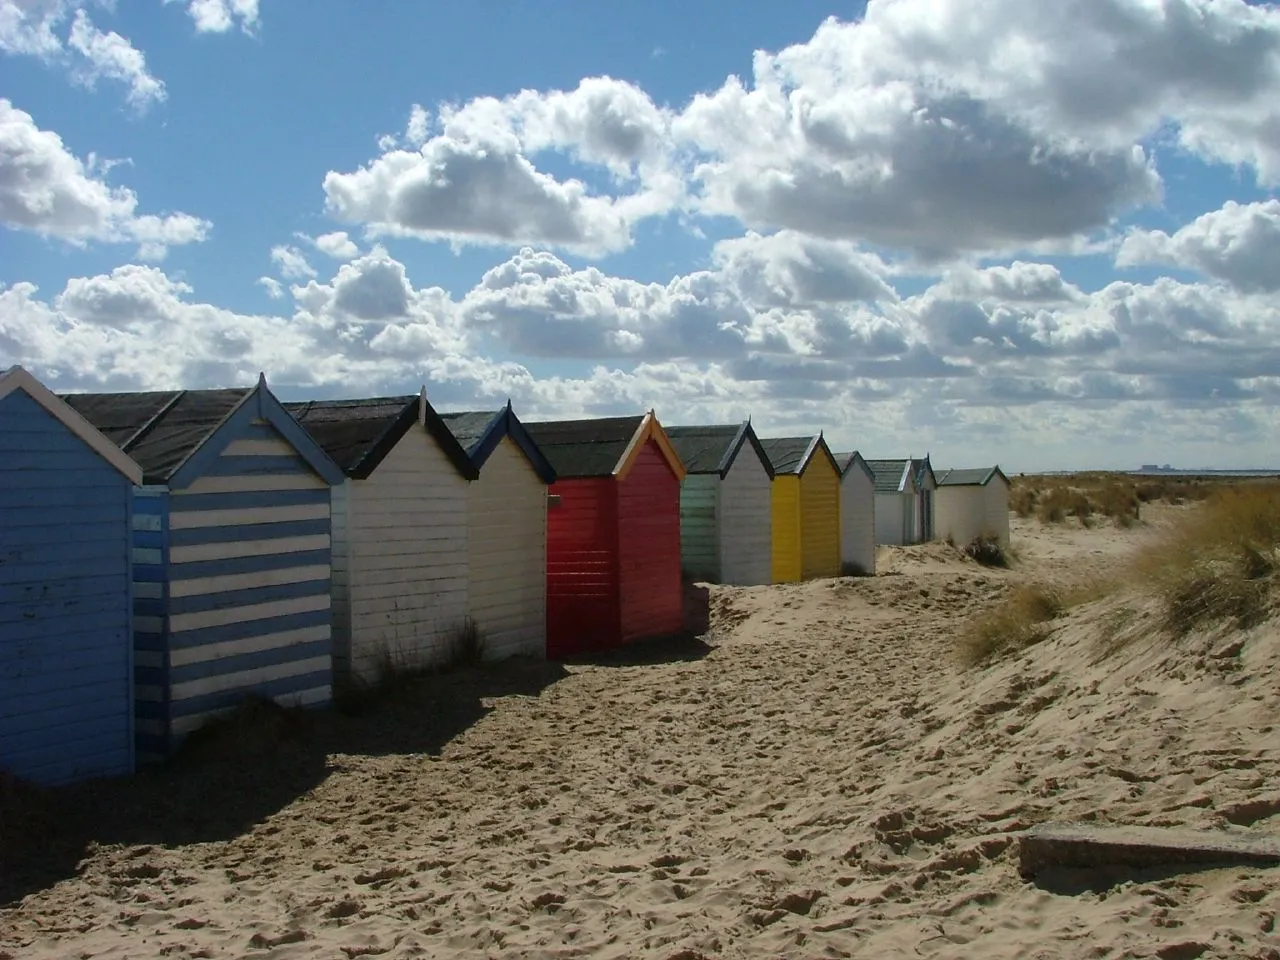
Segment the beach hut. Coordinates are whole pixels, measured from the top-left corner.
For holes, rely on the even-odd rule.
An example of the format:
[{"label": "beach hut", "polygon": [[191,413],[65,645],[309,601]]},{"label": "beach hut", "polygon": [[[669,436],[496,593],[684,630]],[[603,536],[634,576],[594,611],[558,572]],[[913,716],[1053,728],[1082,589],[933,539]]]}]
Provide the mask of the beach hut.
[{"label": "beach hut", "polygon": [[866,462],[857,451],[849,453],[836,453],[835,458],[841,470],[841,496],[840,515],[842,572],[848,575],[873,575],[875,570],[876,535],[875,494],[875,476]]},{"label": "beach hut", "polygon": [[980,537],[994,538],[1003,547],[1009,546],[1009,506],[1010,482],[998,465],[976,469],[948,469],[937,474],[936,509],[935,523],[937,535],[961,547]]},{"label": "beach hut", "polygon": [[775,478],[772,487],[773,534],[772,569],[774,583],[841,575],[840,488],[841,472],[821,433],[817,436],[762,439],[761,443],[773,466]]},{"label": "beach hut", "polygon": [[40,783],[59,783],[86,777],[128,773],[134,766],[133,719],[131,552],[132,492],[142,478],[142,468],[20,366],[0,374],[0,770]]},{"label": "beach hut", "polygon": [[771,500],[773,468],[750,423],[706,426],[668,426],[667,435],[688,472],[681,486],[680,515],[682,569],[686,577],[692,580],[741,585],[768,584],[772,579],[772,523]]},{"label": "beach hut", "polygon": [[479,475],[468,487],[468,599],[470,615],[478,633],[484,659],[496,660],[515,655],[546,656],[547,489],[557,476],[509,405],[502,410],[485,412],[442,413],[441,419],[465,451]]},{"label": "beach hut", "polygon": [[604,650],[644,638],[679,632],[683,626],[683,589],[680,567],[680,485],[686,471],[652,410],[644,416],[529,423],[526,428],[556,473],[548,504],[547,656],[558,657]]},{"label": "beach hut", "polygon": [[366,687],[386,681],[393,673],[437,665],[464,653],[468,622],[468,484],[479,475],[470,459],[427,400],[424,389],[419,395],[290,403],[289,411],[341,469],[347,480],[334,491],[334,673],[340,686]]},{"label": "beach hut", "polygon": [[189,732],[253,695],[301,705],[325,705],[331,698],[330,487],[341,480],[341,471],[290,417],[261,379],[254,388],[103,394],[66,394],[62,398],[143,468],[143,486],[135,489],[133,511],[135,706],[139,760],[168,755]]},{"label": "beach hut", "polygon": [[910,545],[934,539],[934,492],[936,488],[936,480],[928,456],[922,459],[867,460],[875,480],[876,494],[876,539],[878,544],[899,545]]}]

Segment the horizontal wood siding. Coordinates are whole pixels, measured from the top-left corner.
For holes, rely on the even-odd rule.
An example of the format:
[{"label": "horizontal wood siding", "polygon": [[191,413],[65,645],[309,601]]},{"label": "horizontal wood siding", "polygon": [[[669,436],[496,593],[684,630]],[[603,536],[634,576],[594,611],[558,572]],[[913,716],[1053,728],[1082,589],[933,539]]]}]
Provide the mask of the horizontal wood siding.
[{"label": "horizontal wood siding", "polygon": [[618,501],[621,574],[621,642],[675,633],[683,628],[683,588],[680,573],[680,482],[655,441],[649,440],[638,454],[629,473],[619,484]]},{"label": "horizontal wood siding", "polygon": [[167,621],[169,593],[168,549],[169,491],[165,486],[143,486],[134,489],[132,547],[135,741],[138,763],[161,760],[169,753],[169,671]]},{"label": "horizontal wood siding", "polygon": [[801,477],[801,513],[802,579],[839,576],[841,564],[840,539],[840,474],[828,458],[818,453],[811,461]]},{"label": "horizontal wood siding", "polygon": [[755,585],[771,583],[773,570],[772,545],[773,514],[772,509],[772,482],[754,448],[747,444],[739,452],[720,487],[719,514],[721,583],[740,585]]},{"label": "horizontal wood siding", "polygon": [[349,528],[352,499],[352,485],[358,481],[347,479],[344,483],[331,488],[332,547],[331,552],[331,627],[335,682],[350,675],[352,635],[350,592]]},{"label": "horizontal wood siding", "polygon": [[84,777],[127,773],[133,766],[130,546],[132,484],[23,390],[17,390],[0,400],[0,769],[37,782],[60,783]]},{"label": "horizontal wood siding", "polygon": [[192,731],[251,696],[263,696],[286,704],[319,705],[329,702],[332,685],[331,581],[331,489],[267,422],[253,421],[245,424],[204,475],[184,489],[171,491],[168,500],[168,580],[163,623],[167,663],[168,747],[171,751]]},{"label": "horizontal wood siding", "polygon": [[772,579],[774,583],[794,582],[801,579],[801,530],[800,507],[800,481],[796,475],[777,476],[772,483]]},{"label": "horizontal wood siding", "polygon": [[882,494],[877,492],[875,500],[876,541],[878,545],[902,545],[906,543],[905,535],[906,527],[905,510],[913,498],[897,493]]},{"label": "horizontal wood siding", "polygon": [[607,648],[618,643],[619,629],[617,485],[612,477],[556,481],[548,492],[559,501],[548,505],[547,626],[547,656],[568,656]]},{"label": "horizontal wood siding", "polygon": [[986,484],[984,496],[984,532],[996,537],[1003,546],[1008,547],[1010,540],[1010,521],[1009,504],[1010,488],[1007,482],[997,475]]},{"label": "horizontal wood siding", "polygon": [[386,669],[412,670],[437,664],[447,659],[468,618],[468,484],[425,428],[416,425],[402,438],[367,479],[352,481],[348,519],[347,550],[351,628],[350,677],[376,683]]},{"label": "horizontal wood siding", "polygon": [[855,466],[846,473],[841,482],[841,504],[840,513],[842,572],[847,574],[864,575],[875,574],[876,523],[874,482],[863,470]]},{"label": "horizontal wood siding", "polygon": [[482,639],[485,659],[497,660],[516,655],[545,656],[546,646],[546,561],[547,487],[514,441],[504,437],[485,462],[478,477],[469,487],[469,599],[471,614]]},{"label": "horizontal wood siding", "polygon": [[720,582],[720,562],[718,509],[720,478],[717,474],[688,474],[682,483],[680,496],[681,564],[684,575],[696,581]]}]

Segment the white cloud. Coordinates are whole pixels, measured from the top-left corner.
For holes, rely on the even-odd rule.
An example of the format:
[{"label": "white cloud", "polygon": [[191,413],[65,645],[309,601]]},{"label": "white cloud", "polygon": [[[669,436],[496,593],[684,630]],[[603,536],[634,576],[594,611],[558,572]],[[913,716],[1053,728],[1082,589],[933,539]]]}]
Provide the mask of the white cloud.
[{"label": "white cloud", "polygon": [[[224,33],[238,25],[243,32],[250,33],[259,25],[259,0],[185,0],[187,11],[199,33]],[[184,2],[184,0],[163,0],[167,4],[173,2]]]},{"label": "white cloud", "polygon": [[627,221],[611,199],[592,195],[579,180],[560,182],[538,170],[519,151],[515,143],[463,141],[441,135],[427,142],[419,153],[397,150],[386,153],[352,174],[330,172],[324,179],[327,212],[344,221],[366,224],[372,233],[449,240],[460,243],[504,243],[535,242],[588,253],[601,253],[624,248],[630,242]]},{"label": "white cloud", "polygon": [[299,279],[318,276],[315,270],[310,264],[305,256],[298,248],[287,245],[276,245],[270,252],[271,260],[275,263],[280,274],[287,279]]},{"label": "white cloud", "polygon": [[[91,89],[101,80],[120,82],[128,88],[128,101],[139,112],[166,98],[165,84],[149,72],[144,55],[119,33],[99,30],[84,10],[86,0],[0,0],[0,52],[38,57],[48,63],[65,67],[75,81]],[[69,17],[71,22],[64,40],[58,33]]]},{"label": "white cloud", "polygon": [[321,235],[311,241],[317,249],[331,257],[341,260],[349,260],[357,256],[360,252],[358,246],[351,240],[346,232],[339,231]]},{"label": "white cloud", "polygon": [[279,281],[272,277],[268,276],[262,276],[255,282],[259,285],[262,286],[269,297],[274,300],[282,299],[285,294],[285,288]]},{"label": "white cloud", "polygon": [[67,41],[68,47],[83,56],[87,68],[76,71],[76,75],[91,87],[100,79],[117,80],[129,86],[128,101],[139,110],[166,98],[165,85],[148,72],[144,56],[124,38],[115,32],[104,32],[97,29],[83,10],[78,10],[75,15]]},{"label": "white cloud", "polygon": [[[0,353],[27,364],[61,388],[151,388],[249,383],[261,369],[279,391],[358,395],[413,389],[425,379],[434,402],[460,409],[512,398],[522,416],[599,415],[656,407],[666,423],[734,420],[751,414],[760,429],[774,435],[824,428],[834,442],[884,456],[931,450],[943,464],[999,460],[1012,470],[1077,466],[1082,448],[1110,466],[1178,458],[1204,449],[1205,433],[1228,444],[1237,465],[1263,461],[1279,439],[1280,351],[1273,335],[1280,311],[1270,298],[1166,280],[1148,285],[1114,283],[1091,293],[1063,284],[1051,266],[1025,263],[1007,270],[948,276],[922,294],[867,303],[855,285],[843,299],[818,300],[804,290],[836,290],[856,257],[833,260],[830,280],[741,286],[743,255],[792,280],[782,263],[816,264],[789,243],[749,237],[719,250],[714,269],[677,277],[667,284],[643,284],[591,270],[575,271],[549,253],[526,250],[498,265],[457,301],[439,288],[414,288],[403,266],[379,248],[338,268],[331,280],[292,287],[296,309],[291,316],[242,315],[200,302],[191,287],[153,267],[128,265],[101,276],[71,279],[59,295],[42,300],[30,283],[0,289]],[[594,363],[577,375],[550,374],[536,353],[550,338],[583,345],[572,355]],[[530,361],[490,360],[497,351]],[[762,288],[773,306],[754,301]],[[782,306],[789,289],[800,299]]]},{"label": "white cloud", "polygon": [[0,97],[0,224],[80,244],[91,241],[139,243],[139,255],[147,259],[162,259],[168,247],[203,241],[212,227],[207,221],[182,213],[161,216],[136,214],[138,200],[133,191],[123,187],[113,187],[95,176],[90,167],[68,151],[57,133],[39,129],[31,116]]},{"label": "white cloud", "polygon": [[1203,215],[1170,235],[1162,231],[1133,231],[1126,237],[1117,257],[1117,265],[1165,264],[1189,269],[1211,278],[1224,281],[1244,292],[1280,292],[1280,200],[1272,200],[1246,204],[1229,201],[1220,209]]}]

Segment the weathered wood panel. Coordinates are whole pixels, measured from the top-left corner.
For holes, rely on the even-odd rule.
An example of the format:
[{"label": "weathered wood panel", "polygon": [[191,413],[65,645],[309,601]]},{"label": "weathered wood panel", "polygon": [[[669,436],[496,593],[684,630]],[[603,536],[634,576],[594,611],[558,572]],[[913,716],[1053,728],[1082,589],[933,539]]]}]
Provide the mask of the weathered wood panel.
[{"label": "weathered wood panel", "polygon": [[468,616],[468,484],[424,427],[414,426],[366,479],[350,481],[345,526],[346,591],[344,598],[349,607],[350,638],[337,655],[344,668],[343,678],[375,683],[386,669],[418,669],[446,659]]},{"label": "weathered wood panel", "polygon": [[801,498],[799,478],[793,475],[775,477],[772,486],[772,580],[776,583],[800,581],[802,574],[801,543]]},{"label": "weathered wood panel", "polygon": [[772,582],[772,533],[773,529],[772,482],[762,462],[749,443],[743,445],[720,486],[719,513],[721,583],[752,586]]},{"label": "weathered wood panel", "polygon": [[516,655],[546,655],[546,574],[547,487],[515,442],[505,437],[485,460],[478,479],[470,483],[468,508],[469,526],[468,596],[472,617],[481,635],[485,659],[501,659]]},{"label": "weathered wood panel", "polygon": [[619,484],[618,502],[621,609],[621,642],[679,632],[683,625],[683,591],[680,571],[680,482],[655,441],[649,439],[634,461],[631,470]]},{"label": "weathered wood panel", "polygon": [[721,478],[714,474],[689,474],[682,480],[680,497],[681,565],[685,576],[696,581],[721,582],[720,553],[721,526],[718,514]]},{"label": "weathered wood panel", "polygon": [[801,542],[802,556],[801,573],[802,579],[839,576],[841,563],[840,544],[840,474],[828,458],[820,453],[813,457],[800,479],[801,495]]},{"label": "weathered wood panel", "polygon": [[863,470],[856,466],[846,473],[841,482],[841,500],[840,515],[842,572],[849,574],[869,575],[875,573],[876,522],[874,481]]},{"label": "weathered wood panel", "polygon": [[133,767],[131,553],[132,483],[29,395],[18,389],[0,400],[0,570],[0,768],[34,781],[56,783],[84,777],[125,773]]}]

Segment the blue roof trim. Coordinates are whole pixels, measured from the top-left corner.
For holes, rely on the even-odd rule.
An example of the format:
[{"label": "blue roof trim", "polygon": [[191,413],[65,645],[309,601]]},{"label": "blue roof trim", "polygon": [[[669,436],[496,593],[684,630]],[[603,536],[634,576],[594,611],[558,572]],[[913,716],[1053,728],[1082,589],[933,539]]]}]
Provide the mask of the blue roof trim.
[{"label": "blue roof trim", "polygon": [[340,484],[346,479],[343,471],[283,407],[267,386],[264,378],[260,378],[258,385],[246,395],[208,435],[170,476],[167,486],[172,489],[182,489],[201,477],[236,437],[238,428],[246,426],[255,418],[263,419],[276,429],[318,476],[331,486]]},{"label": "blue roof trim", "polygon": [[477,469],[481,469],[489,457],[504,438],[509,438],[519,447],[544,483],[551,484],[557,479],[556,472],[512,409],[509,401],[507,406],[492,418],[481,437],[467,452]]}]

